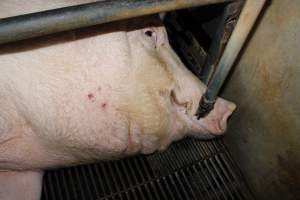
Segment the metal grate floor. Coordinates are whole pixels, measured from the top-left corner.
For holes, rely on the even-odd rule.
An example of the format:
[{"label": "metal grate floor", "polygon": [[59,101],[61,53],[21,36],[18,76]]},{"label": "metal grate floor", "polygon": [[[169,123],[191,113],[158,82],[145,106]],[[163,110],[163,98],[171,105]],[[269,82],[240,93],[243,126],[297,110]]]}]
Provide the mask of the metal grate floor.
[{"label": "metal grate floor", "polygon": [[207,199],[211,200],[224,199],[254,199],[248,188],[239,170],[233,161],[224,144],[221,139],[210,141],[204,141],[188,138],[176,143],[172,145],[165,151],[146,156],[137,156],[122,160],[105,162],[101,162],[93,164],[50,171],[46,172],[44,179],[42,198],[44,200],[103,200],[150,200],[163,199],[167,200],[171,199],[186,200]]}]

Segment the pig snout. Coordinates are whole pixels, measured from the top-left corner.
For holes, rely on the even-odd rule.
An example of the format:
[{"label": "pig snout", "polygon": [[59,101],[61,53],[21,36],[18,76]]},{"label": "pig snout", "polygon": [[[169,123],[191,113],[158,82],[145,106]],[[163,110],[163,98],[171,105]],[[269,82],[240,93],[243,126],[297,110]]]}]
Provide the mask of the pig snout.
[{"label": "pig snout", "polygon": [[[205,89],[201,87],[197,87],[199,88],[198,92],[192,90],[190,94],[189,92],[190,100],[188,101],[180,101],[180,93],[177,94],[178,98],[174,94],[176,100],[174,100],[175,104],[174,105],[176,112],[177,118],[181,119],[181,123],[185,124],[185,128],[184,133],[195,136],[202,139],[209,139],[222,134],[226,131],[227,125],[227,121],[237,106],[233,103],[221,98],[217,98],[213,109],[206,117],[198,119],[195,115],[199,105],[199,101],[204,90]],[[189,91],[188,89],[183,91]],[[185,93],[184,96],[188,96]],[[179,122],[175,123],[175,125]]]},{"label": "pig snout", "polygon": [[202,119],[200,119],[199,123],[202,123],[207,132],[212,134],[214,135],[218,135],[222,134],[226,131],[227,125],[227,121],[236,107],[237,106],[233,103],[219,97],[215,103],[214,108],[207,116]]}]

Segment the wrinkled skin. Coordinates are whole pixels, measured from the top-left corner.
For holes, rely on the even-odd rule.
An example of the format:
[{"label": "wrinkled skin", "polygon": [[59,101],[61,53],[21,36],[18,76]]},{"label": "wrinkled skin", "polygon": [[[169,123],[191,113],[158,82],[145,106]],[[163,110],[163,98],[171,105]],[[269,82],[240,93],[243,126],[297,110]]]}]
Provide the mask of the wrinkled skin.
[{"label": "wrinkled skin", "polygon": [[[7,193],[14,194],[15,190],[22,191],[22,186],[14,185],[15,179],[25,179],[30,180],[31,185],[28,199],[38,199],[42,175],[37,170],[71,165],[105,159],[115,159],[138,153],[146,154],[165,149],[170,143],[187,135],[191,135],[201,138],[207,138],[224,133],[227,119],[235,108],[234,104],[220,98],[216,102],[214,110],[205,118],[197,120],[195,116],[199,101],[204,91],[205,87],[182,63],[170,46],[165,29],[157,17],[151,16],[119,22],[58,34],[0,47],[0,64],[1,68],[0,83],[0,170],[9,172],[0,172],[0,197],[8,197]],[[12,199],[18,199],[17,195]]]}]

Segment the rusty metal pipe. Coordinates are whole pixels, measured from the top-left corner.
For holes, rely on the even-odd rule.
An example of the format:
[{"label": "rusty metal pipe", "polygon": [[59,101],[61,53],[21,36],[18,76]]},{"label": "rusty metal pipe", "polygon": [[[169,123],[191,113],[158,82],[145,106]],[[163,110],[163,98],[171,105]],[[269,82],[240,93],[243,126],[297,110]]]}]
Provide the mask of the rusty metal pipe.
[{"label": "rusty metal pipe", "polygon": [[56,9],[35,13],[0,19],[0,44],[36,37],[53,33],[65,31],[114,21],[118,20],[125,19],[151,14],[185,8],[230,1],[231,0],[108,0],[68,7]]},{"label": "rusty metal pipe", "polygon": [[267,0],[247,0],[241,13],[235,28],[226,46],[223,54],[218,64],[215,72],[212,77],[211,81],[209,83],[206,91],[202,97],[199,104],[198,110],[196,114],[198,118],[204,117],[213,109],[215,101],[220,90],[241,49],[258,16]]}]

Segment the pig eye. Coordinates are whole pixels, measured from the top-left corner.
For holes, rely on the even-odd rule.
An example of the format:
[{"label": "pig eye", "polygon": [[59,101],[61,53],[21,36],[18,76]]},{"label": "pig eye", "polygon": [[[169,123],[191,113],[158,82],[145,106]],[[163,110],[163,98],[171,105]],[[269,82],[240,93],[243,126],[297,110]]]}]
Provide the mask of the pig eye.
[{"label": "pig eye", "polygon": [[147,38],[148,41],[150,38],[151,42],[155,43],[154,44],[156,48],[157,37],[156,32],[152,29],[147,29],[143,31],[144,36]]},{"label": "pig eye", "polygon": [[149,37],[152,37],[153,33],[154,32],[150,30],[146,30],[148,31],[145,31],[145,35]]}]

